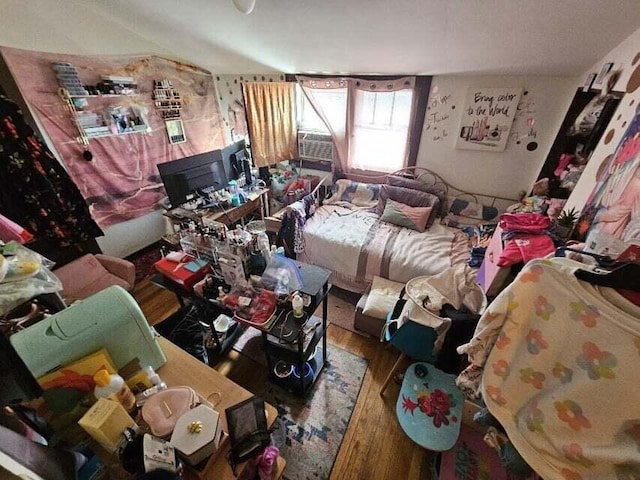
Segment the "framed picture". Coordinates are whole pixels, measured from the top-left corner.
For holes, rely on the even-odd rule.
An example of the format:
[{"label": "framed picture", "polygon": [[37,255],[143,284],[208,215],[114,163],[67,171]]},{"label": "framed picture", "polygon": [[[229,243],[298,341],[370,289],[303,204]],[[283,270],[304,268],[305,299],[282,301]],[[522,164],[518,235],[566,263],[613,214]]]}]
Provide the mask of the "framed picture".
[{"label": "framed picture", "polygon": [[605,63],[602,68],[601,70],[595,79],[595,84],[598,85],[602,84],[603,81],[605,77],[613,67],[613,63]]},{"label": "framed picture", "polygon": [[491,151],[504,151],[513,122],[522,89],[505,87],[500,88],[469,87],[467,96],[455,145],[459,149],[465,149]]},{"label": "framed picture", "polygon": [[172,120],[165,120],[165,123],[169,139],[172,144],[182,143],[186,142],[186,136],[184,131],[184,127],[181,119],[174,119]]},{"label": "framed picture", "polygon": [[593,84],[595,79],[596,79],[596,73],[590,73],[585,80],[582,90],[584,92],[589,92],[590,89]]}]

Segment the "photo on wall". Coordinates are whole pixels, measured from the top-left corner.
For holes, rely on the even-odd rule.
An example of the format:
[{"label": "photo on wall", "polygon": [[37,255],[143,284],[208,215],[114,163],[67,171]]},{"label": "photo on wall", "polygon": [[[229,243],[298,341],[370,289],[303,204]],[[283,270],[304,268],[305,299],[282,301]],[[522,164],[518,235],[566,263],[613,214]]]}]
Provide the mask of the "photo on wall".
[{"label": "photo on wall", "polygon": [[504,151],[514,119],[522,90],[521,88],[493,88],[469,87],[460,125],[459,134],[457,135],[455,147],[459,149],[466,149],[490,151]]}]

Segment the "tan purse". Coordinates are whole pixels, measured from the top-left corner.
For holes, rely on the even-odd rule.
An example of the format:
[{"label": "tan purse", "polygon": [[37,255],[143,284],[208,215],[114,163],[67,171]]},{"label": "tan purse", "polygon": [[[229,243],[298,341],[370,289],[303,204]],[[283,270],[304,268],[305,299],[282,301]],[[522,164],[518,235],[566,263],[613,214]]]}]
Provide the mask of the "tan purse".
[{"label": "tan purse", "polygon": [[144,404],[141,411],[142,417],[145,422],[149,427],[152,434],[158,437],[165,437],[171,434],[178,419],[185,413],[201,402],[197,394],[191,387],[182,386],[165,389],[159,392],[150,397]]}]

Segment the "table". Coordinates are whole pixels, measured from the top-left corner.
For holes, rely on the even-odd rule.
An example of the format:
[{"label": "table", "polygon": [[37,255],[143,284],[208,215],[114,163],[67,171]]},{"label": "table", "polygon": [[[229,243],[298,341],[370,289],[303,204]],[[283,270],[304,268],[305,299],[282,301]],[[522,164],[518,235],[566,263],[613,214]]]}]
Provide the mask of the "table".
[{"label": "table", "polygon": [[224,223],[226,225],[230,225],[239,221],[243,222],[244,218],[251,213],[258,211],[262,220],[269,215],[269,207],[268,194],[270,190],[266,188],[260,188],[252,192],[247,192],[248,201],[236,207],[189,210],[179,207],[166,211],[163,215],[167,217],[175,224],[187,221],[194,221],[206,225],[212,222]]},{"label": "table", "polygon": [[[228,432],[227,420],[224,414],[225,409],[251,397],[252,393],[196,359],[164,338],[159,338],[158,341],[167,358],[167,363],[156,371],[169,386],[179,386],[184,385],[192,387],[205,399],[215,393],[220,393],[220,401],[214,408],[219,412],[224,431]],[[202,477],[219,480],[224,479],[235,480],[235,476],[226,458],[229,447],[228,442],[224,449],[213,464],[205,471]],[[277,410],[271,405],[265,402],[268,427],[271,427],[277,418]],[[280,474],[284,466],[284,460],[279,460]],[[241,472],[244,465],[240,464],[237,471]],[[278,474],[273,478],[279,478]]]}]

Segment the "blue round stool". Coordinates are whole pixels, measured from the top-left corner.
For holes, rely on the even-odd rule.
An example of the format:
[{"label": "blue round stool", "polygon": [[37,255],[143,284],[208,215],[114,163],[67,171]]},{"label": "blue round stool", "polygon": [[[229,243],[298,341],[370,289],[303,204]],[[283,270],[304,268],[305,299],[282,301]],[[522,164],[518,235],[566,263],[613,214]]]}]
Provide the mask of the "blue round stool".
[{"label": "blue round stool", "polygon": [[454,382],[455,377],[438,370],[431,364],[419,362],[409,366],[405,373],[396,406],[396,413],[400,424],[405,433],[415,442],[424,448],[434,451],[443,451],[451,449],[458,438],[462,419],[463,395]]}]

